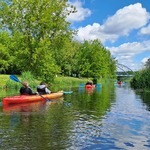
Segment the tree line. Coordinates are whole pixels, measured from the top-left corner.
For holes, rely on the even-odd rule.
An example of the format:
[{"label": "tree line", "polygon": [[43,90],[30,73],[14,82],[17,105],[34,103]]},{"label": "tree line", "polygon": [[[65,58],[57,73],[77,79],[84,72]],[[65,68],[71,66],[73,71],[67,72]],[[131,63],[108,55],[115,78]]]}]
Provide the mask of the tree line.
[{"label": "tree line", "polygon": [[141,70],[136,72],[135,75],[131,81],[131,86],[136,89],[150,89],[150,58],[146,61],[145,66],[146,67]]},{"label": "tree line", "polygon": [[20,74],[24,71],[31,71],[35,76],[48,81],[52,81],[57,74],[60,74],[68,76],[87,77],[92,77],[103,78],[107,77],[114,78],[116,69],[116,63],[112,57],[110,51],[103,46],[99,40],[95,40],[80,42],[75,40],[74,37],[77,34],[76,30],[71,29],[70,24],[67,20],[67,16],[71,13],[75,13],[77,9],[73,6],[68,4],[67,0],[43,0],[39,1],[35,0],[28,0],[24,1],[20,0],[1,0],[0,5],[0,73],[4,73],[11,74],[9,73]]}]

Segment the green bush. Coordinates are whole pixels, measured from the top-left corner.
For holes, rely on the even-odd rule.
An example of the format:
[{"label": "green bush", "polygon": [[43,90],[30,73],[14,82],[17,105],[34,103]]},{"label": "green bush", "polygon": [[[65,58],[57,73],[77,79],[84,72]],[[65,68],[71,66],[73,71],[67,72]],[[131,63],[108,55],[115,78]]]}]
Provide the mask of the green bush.
[{"label": "green bush", "polygon": [[149,83],[150,79],[150,69],[148,68],[142,70],[138,72],[137,72],[131,81],[131,87],[135,88],[136,89],[150,89],[150,81]]},{"label": "green bush", "polygon": [[[31,73],[32,72],[26,71],[28,72],[22,72],[21,76],[18,77],[17,75],[18,78],[21,82],[26,81],[28,82],[30,87],[32,87],[32,88],[37,86],[37,80],[35,78]],[[19,89],[22,85],[18,82],[13,81],[10,79],[6,81],[6,87],[8,88]]]}]

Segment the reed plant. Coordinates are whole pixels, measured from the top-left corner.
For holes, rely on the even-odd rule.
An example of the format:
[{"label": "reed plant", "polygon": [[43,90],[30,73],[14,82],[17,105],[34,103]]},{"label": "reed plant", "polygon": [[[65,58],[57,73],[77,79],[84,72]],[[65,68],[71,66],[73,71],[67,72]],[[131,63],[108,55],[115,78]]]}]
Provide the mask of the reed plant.
[{"label": "reed plant", "polygon": [[[26,72],[22,72],[21,76],[17,76],[18,78],[21,82],[26,81],[28,82],[30,87],[35,88],[37,85],[37,81],[33,75],[32,76],[31,72],[27,71]],[[19,89],[22,85],[18,82],[12,81],[12,80],[8,78],[8,80],[6,82],[5,86],[6,88]]]},{"label": "reed plant", "polygon": [[27,81],[28,82],[30,87],[34,88],[38,85],[36,84],[39,84],[38,80],[36,78],[30,71],[25,71],[27,72],[22,72],[21,77],[21,81]]}]

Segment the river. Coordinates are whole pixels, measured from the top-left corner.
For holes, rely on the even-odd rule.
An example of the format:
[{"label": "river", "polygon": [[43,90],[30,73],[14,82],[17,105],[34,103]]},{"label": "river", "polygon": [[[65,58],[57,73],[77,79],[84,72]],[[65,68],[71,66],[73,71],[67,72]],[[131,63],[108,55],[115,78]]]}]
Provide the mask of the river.
[{"label": "river", "polygon": [[[150,93],[137,93],[127,85],[121,86],[107,85],[107,82],[106,85],[97,88],[93,90],[86,90],[82,87],[75,87],[71,89],[74,93],[70,94],[66,94],[60,99],[56,101],[32,103],[27,105],[10,107],[11,108],[4,109],[1,101],[0,106],[0,149],[5,150],[118,150],[150,150]],[[0,101],[7,95],[3,90],[0,95]]]}]

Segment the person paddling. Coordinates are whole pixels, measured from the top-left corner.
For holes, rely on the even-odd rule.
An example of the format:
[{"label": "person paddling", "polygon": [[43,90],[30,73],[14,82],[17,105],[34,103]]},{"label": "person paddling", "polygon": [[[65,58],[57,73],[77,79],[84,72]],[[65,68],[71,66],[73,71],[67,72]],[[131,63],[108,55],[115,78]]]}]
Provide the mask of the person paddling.
[{"label": "person paddling", "polygon": [[23,81],[22,83],[22,87],[20,89],[20,95],[37,95],[38,93],[37,92],[33,92],[29,86],[27,81]]},{"label": "person paddling", "polygon": [[37,92],[41,95],[46,94],[50,94],[52,92],[47,88],[47,84],[45,82],[41,82],[40,85],[37,86]]},{"label": "person paddling", "polygon": [[84,85],[93,85],[93,81],[92,80],[88,80],[86,84]]}]

